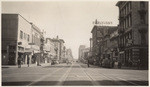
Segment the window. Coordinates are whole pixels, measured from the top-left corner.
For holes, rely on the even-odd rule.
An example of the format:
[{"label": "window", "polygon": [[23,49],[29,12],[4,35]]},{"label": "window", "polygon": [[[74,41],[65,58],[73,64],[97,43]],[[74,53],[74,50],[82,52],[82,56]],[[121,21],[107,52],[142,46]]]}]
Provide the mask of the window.
[{"label": "window", "polygon": [[20,38],[23,39],[23,31],[20,30]]},{"label": "window", "polygon": [[28,35],[27,41],[30,41],[30,36]]},{"label": "window", "polygon": [[130,26],[132,26],[132,15],[130,13]]},{"label": "window", "polygon": [[140,2],[140,8],[143,9],[145,8],[145,2]]},{"label": "window", "polygon": [[128,3],[130,4],[130,11],[132,8],[132,2]]},{"label": "window", "polygon": [[26,34],[24,32],[24,39],[26,39]]},{"label": "window", "polygon": [[142,14],[141,17],[141,24],[145,24],[146,22],[145,14]]}]

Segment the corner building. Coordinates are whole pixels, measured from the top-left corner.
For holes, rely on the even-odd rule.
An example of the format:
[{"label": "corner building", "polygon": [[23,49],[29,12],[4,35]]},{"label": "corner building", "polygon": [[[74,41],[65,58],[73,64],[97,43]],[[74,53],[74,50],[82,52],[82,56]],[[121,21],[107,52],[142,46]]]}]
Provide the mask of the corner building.
[{"label": "corner building", "polygon": [[[118,41],[120,61],[121,61],[123,65],[128,66],[129,61],[131,60],[132,62],[132,66],[134,66],[136,67],[140,65],[141,68],[147,68],[148,66],[148,23],[148,2],[138,1],[120,1],[115,5],[119,7],[119,27],[118,31],[119,35],[119,39]],[[138,64],[138,61],[140,61],[140,64]]]},{"label": "corner building", "polygon": [[2,14],[2,64],[5,65],[13,65],[17,64],[17,59],[19,56],[23,56],[23,63],[25,63],[27,55],[29,55],[31,59],[31,54],[27,54],[32,52],[29,50],[31,49],[27,49],[30,48],[30,44],[29,46],[28,43],[31,43],[31,26],[30,22],[28,22],[25,18],[18,14]]},{"label": "corner building", "polygon": [[2,47],[2,64],[5,65],[17,65],[18,56],[22,58],[22,64],[27,64],[27,57],[29,57],[29,63],[36,63],[37,61],[38,65],[40,63],[41,53],[41,47],[42,33],[38,27],[37,27],[32,23],[27,20],[22,16],[19,14],[2,14]]}]

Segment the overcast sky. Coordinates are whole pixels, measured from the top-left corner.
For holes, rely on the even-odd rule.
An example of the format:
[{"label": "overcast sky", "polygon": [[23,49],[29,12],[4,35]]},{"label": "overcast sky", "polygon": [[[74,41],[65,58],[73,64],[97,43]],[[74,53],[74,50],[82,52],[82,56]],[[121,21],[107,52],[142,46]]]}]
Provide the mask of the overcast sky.
[{"label": "overcast sky", "polygon": [[53,38],[57,36],[58,34],[59,38],[64,39],[65,43],[65,45],[67,48],[71,48],[73,53],[74,58],[78,58],[78,51],[79,45],[85,45],[89,48],[90,44],[89,38],[92,36],[91,31],[94,25],[93,26],[93,22],[96,18],[97,19],[100,21],[110,21],[113,23],[112,26],[117,26],[118,24],[118,15],[119,15],[118,11],[118,7],[114,5],[116,5],[117,1],[70,1],[49,1],[43,2],[45,1],[35,2],[31,1],[25,2],[10,2],[6,1],[8,2],[2,2],[2,13],[18,13],[20,14],[29,21],[32,22],[42,30],[44,29],[46,32],[46,37]]}]

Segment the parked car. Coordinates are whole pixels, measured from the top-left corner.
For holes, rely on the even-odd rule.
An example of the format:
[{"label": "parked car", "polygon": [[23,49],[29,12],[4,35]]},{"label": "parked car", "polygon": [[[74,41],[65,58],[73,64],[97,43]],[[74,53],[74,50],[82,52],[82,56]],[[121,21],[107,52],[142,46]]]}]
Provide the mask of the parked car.
[{"label": "parked car", "polygon": [[102,60],[102,67],[108,68],[112,68],[114,65],[114,61],[107,58],[106,58]]},{"label": "parked car", "polygon": [[52,64],[51,62],[52,65],[57,64],[59,64],[59,61],[55,60],[52,60]]}]

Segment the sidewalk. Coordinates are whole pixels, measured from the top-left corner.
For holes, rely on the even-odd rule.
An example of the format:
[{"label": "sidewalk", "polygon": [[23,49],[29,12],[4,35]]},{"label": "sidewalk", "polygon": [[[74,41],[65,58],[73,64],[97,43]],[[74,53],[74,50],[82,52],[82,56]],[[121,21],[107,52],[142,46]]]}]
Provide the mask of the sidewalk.
[{"label": "sidewalk", "polygon": [[[2,68],[18,68],[18,65],[2,65]],[[44,66],[51,66],[51,63],[42,63],[39,65]],[[36,65],[38,64],[29,64],[29,67],[41,67]],[[22,67],[28,67],[28,65],[27,64],[23,64],[23,65],[20,66]]]},{"label": "sidewalk", "polygon": [[[127,70],[148,70],[146,69],[139,69],[136,67],[131,67],[123,66],[120,68],[119,68],[116,66],[115,66],[112,68],[107,68],[94,65],[90,65],[92,64],[88,65],[91,66],[89,68],[97,68],[110,69],[114,69]],[[88,64],[81,63],[79,63],[82,67],[87,68],[89,67],[86,65]]]}]

